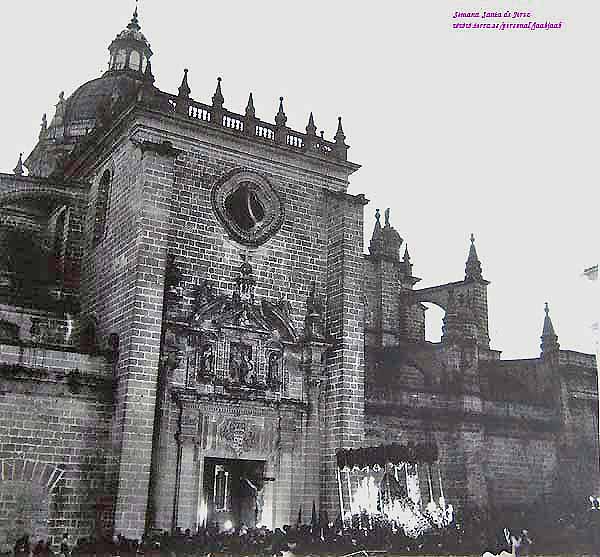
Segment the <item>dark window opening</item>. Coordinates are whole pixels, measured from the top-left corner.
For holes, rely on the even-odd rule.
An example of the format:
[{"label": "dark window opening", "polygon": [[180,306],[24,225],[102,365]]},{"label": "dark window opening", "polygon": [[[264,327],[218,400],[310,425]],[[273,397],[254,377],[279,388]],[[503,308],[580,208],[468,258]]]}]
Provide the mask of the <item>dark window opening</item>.
[{"label": "dark window opening", "polygon": [[60,211],[56,218],[54,230],[52,249],[50,255],[50,277],[58,283],[62,282],[64,277],[66,249],[68,218],[67,210],[64,206]]},{"label": "dark window opening", "polygon": [[265,216],[265,210],[256,193],[248,184],[243,183],[225,199],[225,208],[228,215],[242,230],[249,231],[253,229],[262,222]]},{"label": "dark window opening", "polygon": [[103,239],[105,232],[109,198],[111,177],[110,172],[106,169],[99,183],[96,203],[94,229],[93,244],[95,246]]}]

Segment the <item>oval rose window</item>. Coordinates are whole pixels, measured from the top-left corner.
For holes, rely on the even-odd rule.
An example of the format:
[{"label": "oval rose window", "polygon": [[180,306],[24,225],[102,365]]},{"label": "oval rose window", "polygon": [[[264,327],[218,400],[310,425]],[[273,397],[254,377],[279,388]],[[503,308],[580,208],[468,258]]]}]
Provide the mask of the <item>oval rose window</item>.
[{"label": "oval rose window", "polygon": [[283,205],[279,197],[271,185],[265,178],[254,172],[243,170],[236,170],[226,175],[215,184],[212,191],[212,201],[215,212],[231,237],[242,244],[256,246],[265,242],[279,230],[283,219]]}]

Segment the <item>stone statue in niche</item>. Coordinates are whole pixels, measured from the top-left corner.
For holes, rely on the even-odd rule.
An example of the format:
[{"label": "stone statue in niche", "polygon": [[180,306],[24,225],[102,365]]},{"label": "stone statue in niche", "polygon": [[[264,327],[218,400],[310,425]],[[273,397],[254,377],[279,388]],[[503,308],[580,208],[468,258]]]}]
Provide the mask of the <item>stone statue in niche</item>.
[{"label": "stone statue in niche", "polygon": [[249,346],[248,349],[242,352],[242,358],[240,368],[240,380],[242,384],[249,385],[253,385],[256,381],[255,367],[252,358],[252,350]]},{"label": "stone statue in niche", "polygon": [[268,364],[266,382],[268,387],[277,387],[280,383],[280,369],[281,353],[274,351],[269,354],[268,359]]},{"label": "stone statue in niche", "polygon": [[200,347],[200,357],[198,363],[197,371],[197,375],[206,377],[212,375],[213,369],[214,356],[213,345],[209,343],[207,343]]},{"label": "stone statue in niche", "polygon": [[230,380],[235,383],[240,383],[246,385],[253,385],[256,381],[255,366],[252,357],[252,346],[242,343],[231,343],[230,348],[229,371]]},{"label": "stone statue in niche", "polygon": [[308,340],[324,340],[325,334],[324,317],[325,319],[325,305],[322,299],[317,293],[316,285],[313,280],[311,287],[311,291],[306,303],[307,307],[307,314],[305,320],[305,335]]}]

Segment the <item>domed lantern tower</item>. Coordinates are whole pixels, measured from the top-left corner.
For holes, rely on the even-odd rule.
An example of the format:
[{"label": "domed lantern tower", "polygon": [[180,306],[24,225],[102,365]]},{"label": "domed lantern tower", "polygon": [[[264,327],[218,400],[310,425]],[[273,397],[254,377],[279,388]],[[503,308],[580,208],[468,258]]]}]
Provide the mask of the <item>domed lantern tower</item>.
[{"label": "domed lantern tower", "polygon": [[112,42],[109,47],[110,56],[108,73],[116,71],[132,71],[142,73],[144,72],[149,59],[152,55],[152,51],[149,43],[146,38],[141,32],[138,20],[137,6],[130,22],[124,30],[120,32]]},{"label": "domed lantern tower", "polygon": [[110,54],[108,69],[103,75],[84,83],[67,100],[61,92],[56,108],[56,112],[49,125],[43,125],[38,143],[25,162],[30,174],[43,177],[60,170],[60,160],[65,158],[81,139],[97,128],[108,125],[117,112],[135,101],[139,88],[145,79],[153,79],[149,62],[153,54],[148,41],[141,31],[136,7],[130,22],[114,39],[108,47]]}]

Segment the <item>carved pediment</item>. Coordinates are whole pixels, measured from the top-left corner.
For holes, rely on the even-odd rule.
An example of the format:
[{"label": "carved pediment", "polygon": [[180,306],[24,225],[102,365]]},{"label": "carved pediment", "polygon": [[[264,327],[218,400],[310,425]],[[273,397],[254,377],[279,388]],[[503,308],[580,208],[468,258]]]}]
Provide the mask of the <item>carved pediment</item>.
[{"label": "carved pediment", "polygon": [[298,341],[298,335],[289,316],[289,303],[283,300],[276,304],[263,300],[259,303],[255,302],[254,291],[255,282],[252,273],[252,267],[245,261],[240,267],[235,289],[230,295],[215,294],[210,284],[205,280],[197,286],[193,293],[192,311],[189,320],[190,325],[196,329],[242,328],[267,335],[275,334],[279,339],[294,342]]}]

